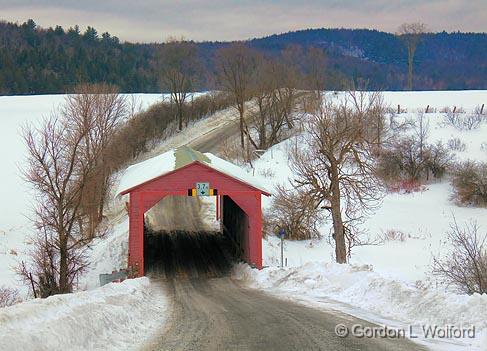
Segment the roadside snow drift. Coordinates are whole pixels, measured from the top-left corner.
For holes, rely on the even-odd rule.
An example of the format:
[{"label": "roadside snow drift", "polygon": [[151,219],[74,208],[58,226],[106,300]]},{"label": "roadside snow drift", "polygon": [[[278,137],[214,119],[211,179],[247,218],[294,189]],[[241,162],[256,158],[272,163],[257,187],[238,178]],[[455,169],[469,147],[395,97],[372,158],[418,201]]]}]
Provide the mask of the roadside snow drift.
[{"label": "roadside snow drift", "polygon": [[88,292],[52,296],[46,299],[39,299],[33,300],[0,310],[0,350],[38,350],[126,350],[135,349],[147,338],[151,336],[152,331],[161,326],[165,319],[166,311],[166,301],[163,293],[151,284],[148,278],[143,278],[127,280],[119,284],[113,283]]},{"label": "roadside snow drift", "polygon": [[[428,340],[423,340],[430,348],[440,350],[465,348],[485,350],[487,343],[487,295],[461,295],[443,291],[427,286],[418,286],[385,277],[373,271],[370,265],[354,265],[331,263],[319,263],[315,262],[292,268],[282,268],[272,267],[259,271],[244,264],[236,266],[233,273],[233,278],[252,288],[262,289],[269,293],[297,301],[316,308],[340,310],[377,323],[400,328],[413,325],[416,331],[422,325],[436,325],[440,327],[449,325],[469,327],[475,326],[476,336],[472,339],[449,340],[450,345],[440,344],[436,345],[428,344]],[[354,307],[348,309],[346,305]]]}]

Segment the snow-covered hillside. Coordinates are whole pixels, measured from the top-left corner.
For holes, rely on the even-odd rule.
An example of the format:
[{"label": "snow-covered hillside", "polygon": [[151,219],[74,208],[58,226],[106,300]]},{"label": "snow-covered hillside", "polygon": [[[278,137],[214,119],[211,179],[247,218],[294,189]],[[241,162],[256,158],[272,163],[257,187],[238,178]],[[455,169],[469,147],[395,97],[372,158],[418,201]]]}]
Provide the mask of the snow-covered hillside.
[{"label": "snow-covered hillside", "polygon": [[[479,224],[481,231],[487,232],[487,208],[464,207],[456,205],[451,199],[453,190],[447,178],[440,182],[427,184],[423,191],[410,193],[387,193],[377,211],[362,225],[363,229],[373,237],[380,235],[389,230],[402,231],[406,237],[404,241],[390,241],[383,245],[355,247],[350,263],[365,264],[373,264],[375,269],[400,279],[413,282],[427,277],[432,254],[437,254],[445,238],[445,234],[453,220],[453,215],[461,225],[473,219]],[[471,160],[487,161],[487,123],[482,124],[478,130],[460,131],[450,126],[445,126],[442,112],[425,114],[430,123],[429,143],[434,143],[439,140],[446,144],[449,139],[458,138],[467,145],[465,151],[454,152],[456,160]],[[278,184],[289,185],[288,179],[293,178],[289,167],[287,150],[296,146],[296,138],[294,137],[273,147],[254,163],[255,175],[271,189]],[[313,261],[329,261],[333,254],[333,248],[326,240],[307,242],[286,242],[286,256],[291,267]],[[280,257],[277,239],[270,237],[265,242],[265,265],[275,265]],[[332,224],[329,222],[320,229],[324,237],[328,237]],[[270,207],[271,199],[264,198],[264,208]],[[401,116],[415,119],[416,114],[412,112]]]}]

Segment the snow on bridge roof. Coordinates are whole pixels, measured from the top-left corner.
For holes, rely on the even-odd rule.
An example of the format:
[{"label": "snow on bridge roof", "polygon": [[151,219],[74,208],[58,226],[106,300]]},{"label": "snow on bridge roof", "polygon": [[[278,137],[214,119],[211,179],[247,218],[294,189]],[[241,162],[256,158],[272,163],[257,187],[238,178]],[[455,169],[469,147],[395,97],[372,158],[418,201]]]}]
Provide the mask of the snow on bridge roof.
[{"label": "snow on bridge roof", "polygon": [[264,185],[257,179],[240,167],[216,156],[210,153],[201,153],[186,146],[176,148],[142,162],[138,163],[127,168],[123,174],[118,187],[117,194],[125,194],[137,186],[164,175],[183,167],[194,162],[199,162],[213,169],[240,181],[257,189],[262,191],[263,193],[270,194]]}]

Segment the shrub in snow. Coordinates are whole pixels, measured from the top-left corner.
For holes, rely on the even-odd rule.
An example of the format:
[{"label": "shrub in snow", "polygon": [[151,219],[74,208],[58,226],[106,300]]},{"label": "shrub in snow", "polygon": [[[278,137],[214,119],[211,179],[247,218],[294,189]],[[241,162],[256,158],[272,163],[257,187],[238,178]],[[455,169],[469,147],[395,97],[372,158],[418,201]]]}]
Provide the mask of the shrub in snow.
[{"label": "shrub in snow", "polygon": [[388,192],[397,193],[406,193],[406,194],[423,191],[427,188],[418,181],[412,180],[399,180],[401,181],[389,182],[387,188]]},{"label": "shrub in snow", "polygon": [[480,294],[487,293],[487,234],[480,235],[478,225],[473,222],[462,228],[455,222],[451,226],[450,230],[447,234],[449,243],[451,247],[451,251],[443,257],[435,257],[433,260],[433,274],[437,275],[446,283],[455,286],[460,292],[470,294],[478,293]]},{"label": "shrub in snow", "polygon": [[450,151],[457,151],[462,152],[466,150],[466,144],[463,142],[458,138],[452,138],[448,140],[447,145]]},{"label": "shrub in snow", "polygon": [[265,215],[266,232],[276,232],[280,229],[286,230],[286,239],[295,240],[307,240],[320,237],[319,226],[324,220],[323,216],[318,208],[318,203],[308,193],[294,189],[288,191],[285,187],[277,185],[270,209]]},{"label": "shrub in snow", "polygon": [[275,175],[274,169],[268,168],[260,171],[259,174],[266,178],[273,178]]},{"label": "shrub in snow", "polygon": [[440,142],[434,145],[426,144],[421,144],[416,138],[410,137],[405,137],[394,142],[387,148],[383,150],[378,157],[377,170],[378,175],[388,184],[391,190],[398,184],[405,181],[414,184],[419,184],[422,179],[428,180],[431,174],[435,178],[442,178],[450,164],[452,156],[447,148]]},{"label": "shrub in snow", "polygon": [[485,105],[479,106],[480,105],[476,106],[473,113],[477,115],[481,116],[481,118],[485,121],[487,121],[487,114],[484,114],[485,108],[484,110]]},{"label": "shrub in snow", "polygon": [[19,294],[17,290],[10,288],[4,287],[0,287],[0,308],[10,306],[16,303],[20,302]]},{"label": "shrub in snow", "polygon": [[463,204],[484,206],[487,205],[487,163],[483,163],[471,161],[467,161],[456,164],[452,173],[452,183],[454,190],[454,198],[459,202]]},{"label": "shrub in snow", "polygon": [[240,144],[240,140],[235,138],[231,138],[226,140],[222,141],[221,145],[219,149],[219,153],[221,154],[224,159],[229,160],[239,165],[245,165],[252,162],[257,156],[257,154],[250,152],[250,148],[242,148]]},{"label": "shrub in snow", "polygon": [[388,183],[403,179],[419,179],[422,172],[425,166],[424,161],[420,156],[419,145],[413,137],[407,137],[392,143],[391,147],[383,150],[379,157],[377,170],[380,177]]},{"label": "shrub in snow", "polygon": [[[439,141],[435,144],[427,145],[426,149],[425,156],[427,171],[431,171],[433,177],[438,179],[442,178],[445,174],[451,163],[452,156],[448,149]],[[427,174],[428,179],[429,174]]]},{"label": "shrub in snow", "polygon": [[462,120],[462,128],[468,130],[477,129],[483,121],[484,119],[482,115],[478,113],[473,113],[469,114],[466,114]]},{"label": "shrub in snow", "polygon": [[477,129],[483,121],[484,117],[480,114],[480,110],[477,110],[472,113],[465,113],[463,110],[459,109],[454,112],[449,110],[445,115],[445,122],[450,125],[460,130],[468,130]]},{"label": "shrub in snow", "polygon": [[382,238],[383,241],[399,241],[403,242],[407,240],[406,239],[410,237],[409,235],[399,230],[391,229],[389,229],[383,233]]}]

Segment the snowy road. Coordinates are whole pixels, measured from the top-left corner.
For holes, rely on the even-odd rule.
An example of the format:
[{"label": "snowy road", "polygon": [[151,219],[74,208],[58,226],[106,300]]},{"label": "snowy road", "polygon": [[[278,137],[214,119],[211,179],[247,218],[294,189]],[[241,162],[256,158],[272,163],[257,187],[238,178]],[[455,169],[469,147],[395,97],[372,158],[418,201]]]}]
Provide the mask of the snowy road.
[{"label": "snowy road", "polygon": [[173,300],[172,313],[165,327],[155,339],[145,346],[144,350],[293,350],[416,350],[425,349],[405,339],[373,339],[348,337],[343,339],[335,335],[335,326],[340,323],[350,326],[356,323],[372,327],[371,323],[337,312],[323,312],[288,301],[275,298],[257,290],[245,289],[239,286],[229,278],[218,278],[214,279],[193,279],[174,280],[170,282],[160,282],[169,293]]}]

